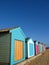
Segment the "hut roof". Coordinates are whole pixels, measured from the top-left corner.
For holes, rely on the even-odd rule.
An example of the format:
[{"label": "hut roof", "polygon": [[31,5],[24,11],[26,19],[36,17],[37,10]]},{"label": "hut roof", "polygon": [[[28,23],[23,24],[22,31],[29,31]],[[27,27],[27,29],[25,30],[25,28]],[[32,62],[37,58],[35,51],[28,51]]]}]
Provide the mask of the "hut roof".
[{"label": "hut roof", "polygon": [[25,37],[26,44],[27,42],[30,38],[28,37],[26,39]]},{"label": "hut roof", "polygon": [[37,40],[34,40],[34,42],[35,44]]},{"label": "hut roof", "polygon": [[24,39],[28,40],[31,39],[29,38],[31,37],[28,37]]},{"label": "hut roof", "polygon": [[9,28],[0,29],[0,32],[6,32],[13,29],[18,28],[18,25],[17,27]]}]

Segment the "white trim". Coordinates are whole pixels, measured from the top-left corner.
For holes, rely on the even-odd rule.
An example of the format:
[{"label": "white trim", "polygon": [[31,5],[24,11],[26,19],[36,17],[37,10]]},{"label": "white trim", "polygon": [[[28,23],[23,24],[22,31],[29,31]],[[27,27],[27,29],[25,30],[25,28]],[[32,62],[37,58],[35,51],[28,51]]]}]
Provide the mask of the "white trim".
[{"label": "white trim", "polygon": [[33,51],[34,49],[34,41],[33,43],[32,39],[29,39],[27,43],[28,46],[28,58],[33,56],[34,56],[34,54],[31,56],[29,54],[30,53],[29,50],[29,44],[33,44]]}]

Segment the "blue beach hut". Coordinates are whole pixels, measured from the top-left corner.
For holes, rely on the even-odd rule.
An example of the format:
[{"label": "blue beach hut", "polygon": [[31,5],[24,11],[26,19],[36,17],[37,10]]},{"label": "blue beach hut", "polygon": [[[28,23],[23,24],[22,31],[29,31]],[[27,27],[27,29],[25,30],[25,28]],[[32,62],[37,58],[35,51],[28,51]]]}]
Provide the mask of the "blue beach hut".
[{"label": "blue beach hut", "polygon": [[0,65],[2,65],[2,63],[7,65],[8,64],[13,65],[22,61],[25,60],[25,35],[23,31],[20,27],[15,27],[17,28],[9,28],[0,30]]},{"label": "blue beach hut", "polygon": [[27,38],[25,39],[26,41],[26,58],[29,58],[35,55],[34,44],[33,40],[31,38]]}]

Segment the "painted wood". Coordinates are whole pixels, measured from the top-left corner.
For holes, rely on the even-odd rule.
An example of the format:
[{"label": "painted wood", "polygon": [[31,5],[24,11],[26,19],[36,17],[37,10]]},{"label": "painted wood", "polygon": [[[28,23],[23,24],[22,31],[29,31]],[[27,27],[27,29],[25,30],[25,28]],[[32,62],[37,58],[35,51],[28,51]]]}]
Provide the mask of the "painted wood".
[{"label": "painted wood", "polygon": [[34,47],[34,43],[31,38],[27,39],[26,37],[26,39],[27,43],[26,41],[27,46],[26,50],[28,51],[26,55],[27,56],[29,56],[27,58],[31,57],[35,55]]},{"label": "painted wood", "polygon": [[30,56],[34,55],[33,54],[33,44],[30,43],[29,46],[29,52],[30,50],[29,55]]},{"label": "painted wood", "polygon": [[44,52],[46,49],[46,45],[44,44],[42,44],[42,51]]},{"label": "painted wood", "polygon": [[[25,37],[26,37],[24,33],[20,27],[10,30],[11,36],[11,60],[10,65],[12,65],[22,61],[25,60],[26,53],[25,52]],[[18,60],[14,59],[15,54],[14,49],[15,51],[15,44],[14,44],[16,39],[17,40],[23,41],[23,58],[20,60]],[[15,62],[15,60],[16,60],[16,61]]]},{"label": "painted wood", "polygon": [[39,43],[39,53],[42,53],[43,51],[43,47],[41,43]]},{"label": "painted wood", "polygon": [[[25,54],[26,56],[25,49],[25,37],[26,37],[24,33],[20,27],[16,27],[18,28],[8,29],[6,29],[0,32],[0,51],[1,49],[0,54],[0,62],[9,63],[11,65],[13,65],[24,60],[25,60]],[[17,40],[17,43],[14,41]],[[19,42],[18,43],[18,41],[19,41]],[[21,42],[20,43],[20,41],[21,41]]]},{"label": "painted wood", "polygon": [[10,36],[9,32],[2,32],[4,33],[0,33],[0,62],[5,63],[10,63],[10,40],[11,34]]},{"label": "painted wood", "polygon": [[36,54],[40,53],[39,52],[39,48],[37,44],[36,46]]},{"label": "painted wood", "polygon": [[35,48],[35,55],[39,54],[39,50],[38,41],[35,40],[34,42]]},{"label": "painted wood", "polygon": [[16,41],[15,39],[15,51],[14,55],[15,53],[14,58],[15,61],[20,60],[23,58],[23,42],[21,41],[16,40],[18,41]]}]

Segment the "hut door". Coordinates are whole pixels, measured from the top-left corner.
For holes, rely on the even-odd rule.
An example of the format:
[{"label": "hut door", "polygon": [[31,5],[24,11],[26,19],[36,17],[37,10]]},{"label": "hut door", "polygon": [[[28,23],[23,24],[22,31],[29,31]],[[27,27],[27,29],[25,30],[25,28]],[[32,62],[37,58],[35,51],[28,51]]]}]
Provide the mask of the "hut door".
[{"label": "hut door", "polygon": [[40,53],[39,52],[38,45],[36,45],[36,54]]},{"label": "hut door", "polygon": [[14,59],[15,61],[20,60],[23,58],[23,42],[18,40],[15,40],[15,48],[14,55]]},{"label": "hut door", "polygon": [[29,46],[29,56],[32,56],[34,51],[33,50],[33,44],[30,43]]}]

